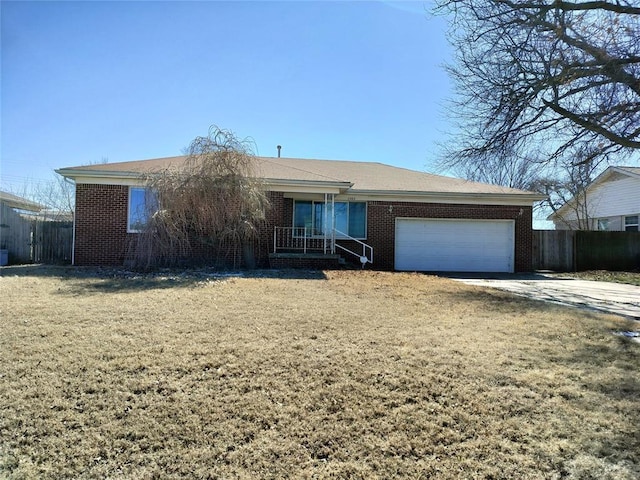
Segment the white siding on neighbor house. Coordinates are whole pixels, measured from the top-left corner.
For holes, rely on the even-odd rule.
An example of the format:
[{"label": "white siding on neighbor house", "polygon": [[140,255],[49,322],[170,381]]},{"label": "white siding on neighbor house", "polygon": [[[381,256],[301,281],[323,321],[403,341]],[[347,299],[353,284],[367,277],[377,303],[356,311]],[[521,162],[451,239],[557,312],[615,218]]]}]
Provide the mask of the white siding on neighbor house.
[{"label": "white siding on neighbor house", "polygon": [[[622,230],[623,228],[620,218],[626,215],[635,215],[640,213],[640,178],[631,177],[614,174],[611,179],[600,184],[591,189],[587,195],[587,201],[590,218],[594,219],[605,218],[611,218],[610,230]],[[564,215],[565,220],[569,221],[576,218],[576,211],[567,211]],[[562,228],[556,220],[555,224]]]}]

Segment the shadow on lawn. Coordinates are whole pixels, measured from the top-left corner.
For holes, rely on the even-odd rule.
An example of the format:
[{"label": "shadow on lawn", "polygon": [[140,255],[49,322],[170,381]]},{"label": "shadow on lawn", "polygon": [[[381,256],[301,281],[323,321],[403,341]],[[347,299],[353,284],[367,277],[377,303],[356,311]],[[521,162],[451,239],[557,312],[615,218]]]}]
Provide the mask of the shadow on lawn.
[{"label": "shadow on lawn", "polygon": [[463,279],[508,280],[548,281],[565,280],[577,280],[574,278],[560,274],[547,274],[535,272],[515,273],[476,273],[454,272],[450,273],[444,272],[436,272],[436,275],[440,277],[454,279]]},{"label": "shadow on lawn", "polygon": [[42,265],[20,265],[0,268],[0,277],[57,278],[64,282],[71,282],[72,290],[76,293],[100,292],[106,293],[174,288],[187,288],[200,286],[204,283],[221,281],[237,278],[263,278],[288,279],[327,280],[324,271],[305,270],[222,270],[210,268],[176,269],[160,269],[149,272],[137,272],[122,268],[82,267]]},{"label": "shadow on lawn", "polygon": [[452,299],[463,304],[468,304],[487,305],[496,310],[502,312],[512,312],[516,314],[519,312],[513,312],[515,308],[521,308],[523,312],[526,311],[536,310],[545,311],[556,306],[556,304],[528,297],[503,290],[482,286],[478,286],[466,285],[467,288],[452,292],[447,293]]}]

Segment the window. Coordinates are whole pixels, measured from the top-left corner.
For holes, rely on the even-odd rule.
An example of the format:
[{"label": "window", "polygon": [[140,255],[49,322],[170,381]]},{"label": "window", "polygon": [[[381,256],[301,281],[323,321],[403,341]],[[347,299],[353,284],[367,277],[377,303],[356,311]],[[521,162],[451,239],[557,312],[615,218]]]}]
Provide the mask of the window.
[{"label": "window", "polygon": [[625,231],[639,231],[639,217],[638,215],[634,215],[632,216],[626,216],[625,219]]},{"label": "window", "polygon": [[348,232],[351,237],[364,239],[366,237],[366,202],[354,202],[349,204],[348,225]]},{"label": "window", "polygon": [[609,230],[609,219],[598,219],[597,224],[597,230],[601,231],[605,231]]},{"label": "window", "polygon": [[335,222],[335,229],[354,238],[362,239],[366,239],[366,202],[334,202],[334,204],[321,202],[305,201],[294,201],[294,227],[303,227],[308,229],[312,235],[321,235],[331,230],[332,222]]},{"label": "window", "polygon": [[141,232],[145,227],[150,216],[158,210],[158,202],[156,194],[147,188],[133,187],[129,187],[128,223],[127,231],[131,233]]}]

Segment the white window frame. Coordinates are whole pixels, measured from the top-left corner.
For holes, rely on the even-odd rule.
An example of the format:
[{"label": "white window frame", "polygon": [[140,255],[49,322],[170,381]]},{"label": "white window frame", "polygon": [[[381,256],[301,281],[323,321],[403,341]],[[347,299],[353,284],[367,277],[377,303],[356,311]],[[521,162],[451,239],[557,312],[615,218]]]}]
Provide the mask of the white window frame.
[{"label": "white window frame", "polygon": [[[640,215],[630,215],[624,217],[624,231],[640,231],[639,224],[640,219]],[[635,217],[635,222],[630,222],[629,220],[633,218]],[[628,228],[631,227],[635,227],[634,229],[630,230]]]},{"label": "white window frame", "polygon": [[[367,240],[368,207],[368,202],[364,201],[348,201],[338,200],[333,203],[347,203],[347,227],[349,223],[349,204],[354,203],[362,203],[365,205],[364,216],[364,237],[357,237],[351,236],[349,232],[344,232],[352,238],[359,240]],[[315,204],[321,204],[326,205],[324,201],[300,199],[298,200],[294,199],[293,201],[292,226],[295,226],[296,202],[300,202],[311,203],[312,219],[312,230],[315,223]],[[311,238],[324,238],[324,234],[312,234]],[[336,239],[345,238],[339,235],[336,235]]]},{"label": "white window frame", "polygon": [[[130,186],[128,190],[127,211],[127,233],[140,233],[144,230],[140,229],[132,228],[131,223],[132,217],[131,219],[132,195],[132,191],[143,191],[145,195],[145,200],[148,194],[149,189],[145,187]],[[145,209],[146,211],[146,204]]]}]

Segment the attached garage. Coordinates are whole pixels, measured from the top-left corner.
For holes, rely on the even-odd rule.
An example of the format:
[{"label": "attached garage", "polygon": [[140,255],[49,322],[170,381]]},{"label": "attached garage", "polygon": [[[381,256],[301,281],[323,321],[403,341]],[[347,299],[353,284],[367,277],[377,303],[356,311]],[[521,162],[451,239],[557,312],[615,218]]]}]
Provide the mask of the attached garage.
[{"label": "attached garage", "polygon": [[491,272],[514,272],[515,237],[515,222],[511,220],[468,220],[446,219],[404,218],[396,218],[395,233],[395,269],[402,271]]},{"label": "attached garage", "polygon": [[[318,264],[317,255],[333,254],[333,234],[342,250],[337,251],[345,261],[360,266],[360,252],[368,252],[370,262],[365,267],[377,270],[436,271],[531,272],[533,251],[532,204],[546,198],[536,193],[431,174],[379,163],[290,158],[255,157],[255,170],[261,174],[270,205],[263,221],[258,222],[254,247],[256,266],[270,269],[274,258],[277,266],[305,267]],[[190,157],[183,156],[64,168],[56,172],[76,182],[76,209],[74,231],[74,265],[121,265],[131,260],[126,255],[137,235],[128,228],[131,221],[128,207],[145,184],[143,180],[150,172],[189,168]],[[242,266],[241,249],[230,243],[229,251],[220,252],[207,241],[196,243],[180,262],[226,266],[227,261],[236,268],[238,261]],[[299,228],[311,228],[306,235],[299,232]]]}]

